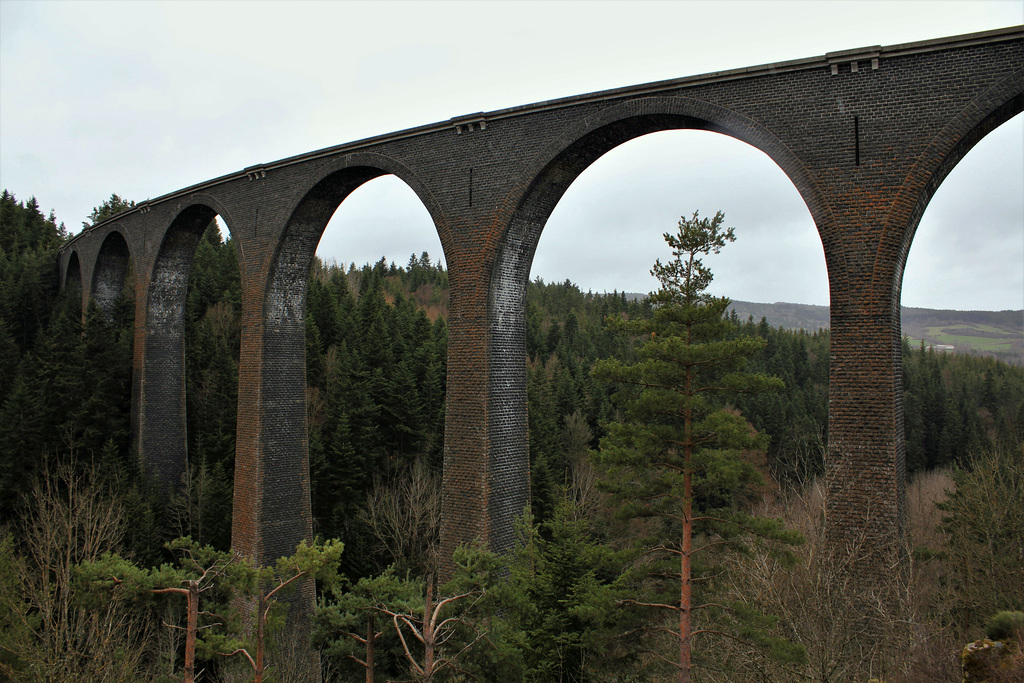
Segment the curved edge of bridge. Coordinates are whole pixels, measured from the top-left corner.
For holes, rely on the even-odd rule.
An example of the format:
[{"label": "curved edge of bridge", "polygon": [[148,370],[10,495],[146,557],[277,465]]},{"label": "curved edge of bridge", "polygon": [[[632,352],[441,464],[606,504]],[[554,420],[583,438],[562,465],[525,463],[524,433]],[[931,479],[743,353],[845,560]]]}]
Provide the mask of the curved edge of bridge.
[{"label": "curved edge of bridge", "polygon": [[586,103],[618,99],[707,84],[828,66],[834,69],[840,64],[870,60],[875,67],[878,59],[939,51],[954,48],[1024,39],[1024,24],[986,31],[888,46],[872,46],[829,52],[824,55],[726,70],[599,91],[549,100],[487,112],[480,112],[454,117],[446,121],[432,123],[328,147],[266,163],[257,164],[141,202],[134,207],[82,231],[68,240],[60,249],[61,254],[79,238],[108,223],[135,212],[147,212],[153,205],[199,192],[217,185],[245,178],[253,179],[265,176],[267,171],[334,155],[353,152],[362,148],[402,139],[416,137],[449,129],[457,134],[476,128],[485,129],[488,121],[519,116]]}]

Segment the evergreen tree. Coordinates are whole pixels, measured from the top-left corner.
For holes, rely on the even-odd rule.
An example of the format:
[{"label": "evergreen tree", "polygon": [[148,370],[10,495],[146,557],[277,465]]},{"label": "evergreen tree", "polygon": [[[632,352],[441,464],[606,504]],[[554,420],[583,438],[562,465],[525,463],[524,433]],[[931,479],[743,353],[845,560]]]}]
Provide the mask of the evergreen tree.
[{"label": "evergreen tree", "polygon": [[578,503],[562,495],[548,521],[534,525],[526,525],[511,564],[507,593],[510,617],[515,620],[526,669],[524,679],[534,681],[589,681],[630,664],[629,657],[614,657],[620,653],[615,643],[617,625],[615,603],[620,594],[617,581],[621,572],[622,557],[592,531],[592,523]]},{"label": "evergreen tree", "polygon": [[7,346],[12,340],[20,353],[28,352],[48,324],[51,316],[59,302],[59,276],[57,266],[57,250],[67,235],[63,225],[58,226],[52,213],[49,218],[44,217],[34,196],[26,202],[20,202],[5,189],[0,197],[0,331],[0,337],[8,336]]},{"label": "evergreen tree", "polygon": [[135,202],[121,197],[115,193],[112,193],[109,199],[105,200],[100,206],[94,207],[89,216],[88,220],[83,221],[83,228],[87,229],[104,221],[135,206]]},{"label": "evergreen tree", "polygon": [[765,445],[741,415],[721,403],[716,397],[778,389],[782,384],[778,379],[743,371],[747,360],[766,344],[758,337],[728,338],[729,323],[725,316],[730,301],[707,293],[713,276],[700,257],[717,252],[734,239],[733,228],[722,228],[724,215],[701,219],[695,211],[691,219],[680,219],[677,232],[664,235],[674,257],[666,263],[656,261],[652,273],[662,285],[650,298],[655,307],[652,318],[618,322],[620,328],[642,339],[636,364],[610,359],[599,362],[593,371],[598,379],[620,385],[615,399],[622,411],[623,421],[609,424],[596,458],[603,471],[602,483],[625,518],[650,518],[649,535],[640,544],[645,561],[636,596],[625,602],[639,610],[656,612],[654,631],[672,634],[677,652],[672,660],[682,683],[690,681],[692,637],[711,628],[694,628],[694,611],[704,608],[722,612],[719,627],[767,642],[766,634],[750,630],[745,611],[701,601],[695,592],[709,593],[714,587],[714,573],[698,560],[753,535],[792,544],[800,539],[773,520],[753,517],[741,511],[742,496],[758,485],[759,474],[741,455],[741,449],[761,448]]},{"label": "evergreen tree", "polygon": [[394,655],[400,647],[400,642],[389,618],[377,609],[378,605],[404,606],[407,610],[421,599],[422,586],[407,577],[401,579],[391,566],[382,573],[336,586],[331,597],[321,600],[317,607],[313,642],[322,646],[323,653],[352,681],[362,678],[367,683],[373,683],[383,671],[389,674],[389,678],[400,676],[408,670]]}]

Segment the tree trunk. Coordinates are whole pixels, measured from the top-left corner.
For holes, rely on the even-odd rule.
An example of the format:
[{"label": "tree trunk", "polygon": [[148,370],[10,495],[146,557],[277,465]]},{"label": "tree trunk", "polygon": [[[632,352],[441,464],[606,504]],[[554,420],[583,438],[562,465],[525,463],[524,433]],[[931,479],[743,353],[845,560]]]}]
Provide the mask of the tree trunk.
[{"label": "tree trunk", "polygon": [[376,634],[374,630],[375,626],[374,615],[372,611],[368,613],[368,621],[366,641],[366,652],[365,665],[366,675],[365,679],[366,683],[374,683],[374,647]]},{"label": "tree trunk", "polygon": [[690,679],[691,660],[692,604],[692,570],[691,565],[692,543],[692,515],[691,474],[689,468],[689,458],[685,458],[687,462],[684,474],[684,501],[682,550],[680,564],[681,572],[680,619],[679,679],[680,683],[689,683]]},{"label": "tree trunk", "polygon": [[435,658],[434,646],[435,635],[433,631],[433,623],[432,619],[433,605],[433,586],[434,580],[431,576],[427,581],[426,592],[426,599],[424,608],[423,631],[423,638],[425,650],[424,655],[424,683],[432,683],[434,671],[434,656]]},{"label": "tree trunk", "polygon": [[[684,486],[683,499],[683,512],[682,543],[680,565],[681,574],[680,599],[680,612],[679,679],[680,683],[689,683],[691,664],[692,600],[692,569],[691,565],[692,545],[692,456],[693,452],[692,437],[692,416],[691,409],[688,405],[684,410],[683,481]],[[692,396],[692,370],[688,368],[685,376],[684,393],[688,396]],[[687,327],[687,346],[690,342],[690,331]]]},{"label": "tree trunk", "polygon": [[257,617],[257,627],[256,660],[254,676],[254,683],[263,683],[264,663],[264,647],[266,612],[267,611],[266,600],[262,587],[259,591]]},{"label": "tree trunk", "polygon": [[188,584],[187,603],[187,619],[185,653],[183,683],[195,683],[195,654],[198,623],[199,580],[189,580]]}]

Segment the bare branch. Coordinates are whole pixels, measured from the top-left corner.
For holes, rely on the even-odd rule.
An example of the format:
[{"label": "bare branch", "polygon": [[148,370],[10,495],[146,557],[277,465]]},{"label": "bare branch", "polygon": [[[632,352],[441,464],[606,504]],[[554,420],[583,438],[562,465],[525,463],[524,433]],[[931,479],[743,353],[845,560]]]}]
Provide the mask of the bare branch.
[{"label": "bare branch", "polygon": [[[401,642],[406,657],[414,669],[419,675],[423,675],[423,670],[414,658],[408,645],[398,621],[398,615],[393,615],[393,622]],[[408,619],[404,621],[408,624]]]},{"label": "bare branch", "polygon": [[664,603],[651,603],[628,599],[621,599],[616,602],[620,605],[628,604],[645,607],[650,607],[666,609],[674,611],[679,611],[680,607]]},{"label": "bare branch", "polygon": [[251,667],[255,670],[257,667],[256,663],[250,654],[247,650],[243,648],[239,648],[230,653],[218,652],[217,654],[229,657],[233,656],[237,654],[242,654],[249,662]]}]

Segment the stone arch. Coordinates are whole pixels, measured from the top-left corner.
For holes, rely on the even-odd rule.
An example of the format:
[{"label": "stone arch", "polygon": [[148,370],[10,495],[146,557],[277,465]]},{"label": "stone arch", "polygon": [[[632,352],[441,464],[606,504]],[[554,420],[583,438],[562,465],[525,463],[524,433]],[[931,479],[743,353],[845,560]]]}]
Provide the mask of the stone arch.
[{"label": "stone arch", "polygon": [[125,236],[116,230],[111,230],[103,240],[96,258],[90,291],[90,295],[105,312],[110,314],[123,289],[128,271],[131,265],[131,253]]},{"label": "stone arch", "polygon": [[[243,316],[245,323],[239,383],[239,415],[247,415],[245,425],[240,417],[236,450],[233,546],[262,565],[293,552],[297,542],[312,535],[305,388],[305,310],[309,270],[320,237],[337,208],[355,189],[375,178],[393,173],[411,187],[427,208],[440,232],[443,228],[442,213],[423,184],[409,168],[391,158],[369,153],[344,156],[324,166],[296,195],[293,207],[274,246],[262,260],[260,279],[243,286]],[[244,340],[246,334],[259,335],[259,339]],[[267,476],[274,476],[273,485],[264,482]]]},{"label": "stone arch", "polygon": [[421,180],[410,168],[390,157],[373,153],[357,153],[338,158],[327,165],[309,182],[296,193],[294,205],[276,249],[270,256],[272,260],[266,267],[276,275],[267,279],[272,288],[277,272],[301,253],[308,252],[304,269],[308,269],[320,238],[334,213],[350,194],[367,182],[385,175],[394,175],[405,183],[417,196],[429,213],[441,240],[446,257],[450,250],[450,232],[439,204]]},{"label": "stone arch", "polygon": [[[189,194],[190,205],[179,213],[177,220],[189,209],[202,206],[210,210],[214,218],[218,217],[222,220],[230,235],[235,249],[235,255],[238,260],[239,264],[243,263],[244,257],[242,250],[242,240],[237,238],[235,232],[237,223],[229,208],[213,195],[205,193]],[[200,229],[200,239],[203,233]],[[244,278],[244,269],[241,274]]]},{"label": "stone arch", "polygon": [[72,290],[80,294],[82,289],[82,278],[81,265],[77,250],[72,250],[68,257],[66,265],[62,274],[62,289],[68,290]]},{"label": "stone arch", "polygon": [[[809,172],[789,148],[766,129],[747,117],[716,105],[683,97],[650,97],[608,107],[550,145],[520,177],[518,202],[511,200],[506,204],[516,207],[503,223],[508,226],[495,247],[494,264],[490,277],[488,326],[490,391],[488,421],[491,455],[489,476],[490,488],[507,494],[494,497],[490,510],[491,547],[498,550],[512,547],[512,521],[529,502],[525,360],[525,292],[533,257],[546,221],[566,190],[585,169],[614,147],[646,134],[668,130],[692,129],[719,132],[747,143],[767,154],[793,182],[815,220],[824,242],[830,232],[821,228],[833,224],[830,208]],[[842,258],[838,249],[832,256]]]},{"label": "stone arch", "polygon": [[194,204],[179,212],[165,231],[161,244],[155,258],[149,283],[146,307],[147,325],[180,325],[184,317],[184,305],[190,267],[193,254],[204,231],[217,214],[215,210],[203,204]]},{"label": "stone arch", "polygon": [[[425,203],[436,224],[441,225],[439,209],[413,173],[400,163],[376,154],[354,154],[325,165],[312,181],[298,191],[290,214],[250,280],[243,283],[243,347],[239,367],[239,398],[233,497],[232,548],[263,567],[294,552],[301,540],[310,541],[313,534],[306,406],[305,309],[310,265],[321,236],[335,210],[357,187],[381,175],[394,174],[407,183]],[[312,579],[301,582],[291,601],[290,628],[306,633],[316,596]],[[313,650],[304,656],[313,670],[319,671],[319,657]]]},{"label": "stone arch", "polygon": [[544,223],[566,190],[584,170],[611,149],[646,134],[669,130],[704,130],[729,136],[748,144],[764,153],[776,163],[794,185],[807,206],[817,226],[828,257],[841,255],[841,245],[826,243],[832,231],[825,228],[835,224],[831,208],[813,175],[787,145],[757,122],[735,111],[707,102],[684,97],[647,97],[607,107],[572,130],[566,131],[557,142],[549,145],[521,175],[515,191],[519,197],[511,197],[507,205],[516,206],[507,220],[508,229],[497,249],[500,253],[509,249],[516,251],[521,246],[530,247],[530,258],[539,238]]},{"label": "stone arch", "polygon": [[833,238],[835,221],[830,207],[812,174],[784,143],[758,123],[734,111],[710,103],[683,97],[650,97],[608,107],[582,125],[564,134],[557,144],[549,146],[521,176],[519,202],[507,202],[516,207],[507,218],[507,228],[495,248],[494,270],[491,275],[492,330],[505,327],[503,322],[514,309],[521,308],[530,266],[546,220],[571,183],[588,167],[612,148],[646,134],[668,130],[693,129],[721,133],[751,145],[771,158],[793,183],[811,213],[823,244],[830,282],[846,270],[842,244]]},{"label": "stone arch", "polygon": [[139,458],[144,471],[158,480],[166,491],[179,486],[187,466],[187,434],[185,372],[185,310],[190,268],[198,244],[206,228],[218,213],[215,209],[203,203],[188,205],[177,214],[165,231],[154,261],[147,287],[144,308],[145,321],[136,331],[136,345],[142,349],[136,355],[134,375],[137,379],[133,393],[133,427]]},{"label": "stone arch", "polygon": [[879,249],[896,249],[897,256],[892,274],[877,271],[873,273],[874,285],[883,277],[891,277],[893,299],[898,307],[902,288],[903,276],[911,245],[924,212],[941,183],[974,146],[995,129],[1024,111],[1024,69],[996,84],[969,104],[934,137],[918,161],[907,174],[887,219]]},{"label": "stone arch", "polygon": [[[878,310],[875,314],[886,315],[890,321],[888,362],[892,369],[887,380],[892,408],[887,417],[891,418],[894,477],[897,494],[891,502],[897,534],[902,534],[906,525],[905,496],[906,479],[903,392],[903,378],[900,369],[902,354],[901,313],[900,307],[903,277],[911,244],[926,207],[942,182],[957,164],[981,139],[1024,109],[1024,69],[994,85],[970,103],[932,138],[898,187],[893,201],[885,216],[870,277],[869,291],[887,293],[888,311]],[[829,512],[834,520],[849,520],[857,511],[851,502],[857,497],[839,489],[845,485],[852,491],[863,485],[864,475],[849,472],[833,475],[830,485]],[[841,447],[836,443],[838,403],[835,394],[848,391],[852,382],[865,386],[864,380],[847,378],[842,382],[833,375],[830,384],[830,463],[844,462],[844,458],[836,456]],[[840,346],[833,329],[833,354],[849,357],[854,354],[845,346]],[[846,525],[839,522],[828,532],[837,539]]]}]

